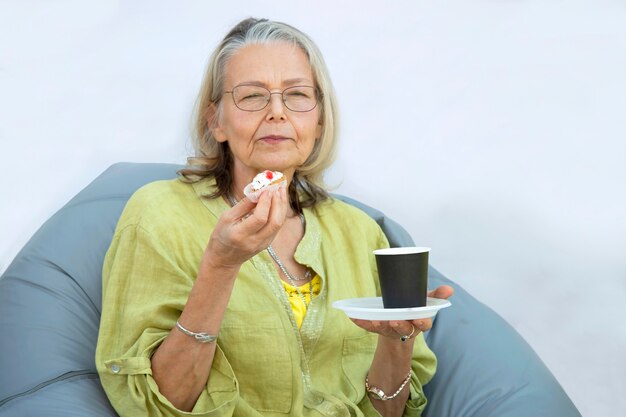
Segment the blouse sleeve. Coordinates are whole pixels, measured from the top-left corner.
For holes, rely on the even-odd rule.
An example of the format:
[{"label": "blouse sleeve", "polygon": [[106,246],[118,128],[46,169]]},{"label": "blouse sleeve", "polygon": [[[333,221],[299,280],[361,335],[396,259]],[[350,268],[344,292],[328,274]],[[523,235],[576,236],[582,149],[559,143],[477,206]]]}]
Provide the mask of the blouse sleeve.
[{"label": "blouse sleeve", "polygon": [[195,416],[220,417],[231,416],[239,398],[238,383],[231,367],[218,345],[208,383],[191,412],[184,412],[173,406],[161,393],[152,375],[151,356],[173,327],[183,308],[194,280],[193,269],[185,266],[178,258],[179,254],[176,249],[163,244],[163,239],[156,239],[140,225],[129,225],[117,231],[105,259],[103,270],[103,302],[100,328],[96,354],[96,363],[103,387],[110,401],[120,416]]}]

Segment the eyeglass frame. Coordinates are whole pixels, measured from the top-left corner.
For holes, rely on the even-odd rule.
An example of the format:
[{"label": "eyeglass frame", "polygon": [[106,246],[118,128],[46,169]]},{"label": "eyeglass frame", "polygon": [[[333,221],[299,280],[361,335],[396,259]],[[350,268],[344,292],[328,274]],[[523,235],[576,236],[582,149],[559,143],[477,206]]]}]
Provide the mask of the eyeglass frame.
[{"label": "eyeglass frame", "polygon": [[[283,105],[287,109],[293,112],[302,113],[313,111],[318,105],[322,95],[318,88],[313,86],[307,85],[297,85],[288,87],[284,89],[280,92],[273,92],[269,89],[265,87],[259,85],[253,84],[240,84],[235,86],[229,91],[224,91],[221,95],[227,94],[231,94],[232,100],[233,98],[233,103],[239,110],[249,112],[257,112],[266,109],[268,105],[271,101],[271,96],[277,94],[281,95],[281,101]],[[261,88],[269,92],[269,98],[266,103],[263,107],[257,110],[248,110],[240,108],[237,104],[233,93],[236,88],[245,86],[256,87]],[[287,106],[285,97],[284,92],[290,89],[301,87],[313,88],[315,93],[315,105],[311,109],[307,110],[294,110]]]}]

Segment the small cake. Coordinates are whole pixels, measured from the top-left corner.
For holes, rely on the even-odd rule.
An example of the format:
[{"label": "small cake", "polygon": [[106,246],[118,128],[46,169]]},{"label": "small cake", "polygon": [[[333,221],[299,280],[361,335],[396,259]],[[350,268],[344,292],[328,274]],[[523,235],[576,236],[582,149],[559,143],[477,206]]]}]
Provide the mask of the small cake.
[{"label": "small cake", "polygon": [[265,170],[254,177],[251,183],[244,188],[244,193],[251,201],[256,203],[263,192],[269,189],[277,188],[286,180],[285,176],[281,172],[275,171]]}]

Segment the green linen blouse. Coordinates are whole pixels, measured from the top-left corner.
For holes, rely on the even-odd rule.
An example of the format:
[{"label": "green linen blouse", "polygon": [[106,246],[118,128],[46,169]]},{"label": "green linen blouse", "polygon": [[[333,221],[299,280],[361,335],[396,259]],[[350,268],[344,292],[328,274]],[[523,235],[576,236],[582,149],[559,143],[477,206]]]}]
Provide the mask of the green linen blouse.
[{"label": "green linen blouse", "polygon": [[[379,416],[365,392],[364,381],[376,348],[377,336],[356,326],[342,312],[330,307],[335,300],[380,295],[375,260],[371,250],[388,246],[387,240],[379,226],[363,211],[333,199],[304,210],[306,230],[295,254],[296,261],[312,268],[322,279],[321,293],[313,300],[299,331],[285,291],[272,260],[265,250],[242,265],[220,329],[217,349],[207,384],[191,413],[178,410],[160,393],[151,371],[151,355],[175,325],[195,280],[202,255],[219,217],[229,207],[222,198],[210,199],[206,197],[215,187],[214,179],[206,179],[193,184],[187,184],[178,180],[160,181],[144,186],[130,198],[119,221],[103,267],[103,299],[101,323],[96,353],[96,364],[106,394],[120,416],[205,416],[209,417],[310,416]],[[404,416],[420,416],[426,404],[422,386],[433,377],[437,360],[420,334],[415,340],[409,398]]]}]

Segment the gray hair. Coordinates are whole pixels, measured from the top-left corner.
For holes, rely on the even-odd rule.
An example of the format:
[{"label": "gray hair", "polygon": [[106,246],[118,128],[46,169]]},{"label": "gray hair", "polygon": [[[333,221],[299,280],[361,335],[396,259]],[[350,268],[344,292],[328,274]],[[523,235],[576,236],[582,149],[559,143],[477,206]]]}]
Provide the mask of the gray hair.
[{"label": "gray hair", "polygon": [[211,55],[194,111],[194,138],[195,156],[188,159],[188,168],[179,171],[185,181],[193,182],[208,176],[216,177],[218,190],[210,197],[217,197],[227,193],[232,183],[231,168],[232,157],[227,143],[220,143],[212,136],[212,127],[207,122],[207,112],[211,105],[216,105],[218,116],[220,111],[226,65],[231,57],[246,45],[280,42],[289,43],[301,49],[307,56],[319,96],[321,134],[307,160],[296,170],[290,192],[293,206],[301,207],[311,206],[328,197],[323,180],[323,173],[334,161],[337,144],[337,107],[335,94],[324,59],[319,49],[309,37],[299,30],[285,23],[262,19],[248,18],[237,24],[226,36]]}]

